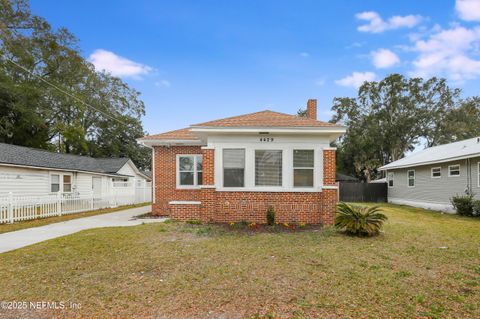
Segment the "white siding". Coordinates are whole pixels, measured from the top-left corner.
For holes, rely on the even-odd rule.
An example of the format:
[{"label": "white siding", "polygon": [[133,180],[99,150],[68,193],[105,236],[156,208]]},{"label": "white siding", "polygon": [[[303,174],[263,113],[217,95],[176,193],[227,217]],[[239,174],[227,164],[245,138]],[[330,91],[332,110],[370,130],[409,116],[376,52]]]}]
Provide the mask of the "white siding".
[{"label": "white siding", "polygon": [[88,193],[92,192],[92,177],[93,175],[85,173],[78,173],[76,176],[76,191],[80,193],[81,194]]},{"label": "white siding", "polygon": [[[21,168],[5,166],[0,166],[0,194],[6,194],[10,192],[14,194],[32,195],[37,194],[46,194],[51,192],[50,177],[51,174],[67,175],[72,175],[72,191],[81,194],[88,194],[92,192],[92,176],[97,176],[102,178],[102,193],[106,194],[111,194],[111,178],[106,176],[86,173],[62,171],[30,168]],[[62,179],[60,179],[60,183],[62,183]]]},{"label": "white siding", "polygon": [[42,170],[23,168],[0,166],[0,194],[3,194],[11,192],[15,194],[44,194],[50,191],[49,171],[45,170]]}]

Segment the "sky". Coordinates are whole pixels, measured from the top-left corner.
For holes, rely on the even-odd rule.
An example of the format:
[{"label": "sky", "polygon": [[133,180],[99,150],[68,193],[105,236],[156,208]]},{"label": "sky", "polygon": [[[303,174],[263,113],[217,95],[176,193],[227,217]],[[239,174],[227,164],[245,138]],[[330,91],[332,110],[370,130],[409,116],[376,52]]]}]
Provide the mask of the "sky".
[{"label": "sky", "polygon": [[447,78],[450,85],[461,88],[464,96],[478,95],[480,84],[480,0],[421,0],[385,1],[377,0],[309,1],[305,0],[285,1],[278,0],[204,1],[85,0],[77,1],[31,0],[31,13],[44,17],[54,28],[65,27],[78,37],[82,54],[100,70],[105,70],[119,77],[140,92],[146,107],[146,115],[143,119],[144,129],[151,134],[177,129],[210,120],[268,109],[293,114],[311,98],[318,99],[318,117],[322,120],[330,120],[333,97],[354,97],[363,81],[379,80],[391,73],[400,73],[406,76],[438,76]]}]

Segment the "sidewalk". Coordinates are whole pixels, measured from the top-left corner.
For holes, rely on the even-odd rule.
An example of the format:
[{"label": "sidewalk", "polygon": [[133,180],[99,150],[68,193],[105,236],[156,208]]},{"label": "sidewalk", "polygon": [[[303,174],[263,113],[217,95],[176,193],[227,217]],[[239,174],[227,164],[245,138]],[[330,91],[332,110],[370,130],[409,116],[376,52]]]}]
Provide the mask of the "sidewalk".
[{"label": "sidewalk", "polygon": [[131,219],[135,216],[147,213],[151,211],[151,205],[105,214],[97,215],[89,217],[80,218],[62,222],[5,233],[0,235],[0,253],[6,252],[51,239],[71,234],[88,229],[106,227],[135,226],[143,223],[162,222],[166,220],[164,218],[154,219]]}]

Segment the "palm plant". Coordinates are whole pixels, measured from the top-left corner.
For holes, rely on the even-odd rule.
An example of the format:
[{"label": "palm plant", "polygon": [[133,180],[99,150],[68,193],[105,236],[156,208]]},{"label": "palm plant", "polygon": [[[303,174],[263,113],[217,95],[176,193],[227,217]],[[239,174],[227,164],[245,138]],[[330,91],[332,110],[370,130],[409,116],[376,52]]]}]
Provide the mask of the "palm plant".
[{"label": "palm plant", "polygon": [[383,214],[378,206],[370,207],[363,207],[350,205],[342,202],[337,205],[337,214],[335,222],[335,227],[343,230],[349,234],[359,236],[373,236],[378,234],[383,224],[388,218]]}]

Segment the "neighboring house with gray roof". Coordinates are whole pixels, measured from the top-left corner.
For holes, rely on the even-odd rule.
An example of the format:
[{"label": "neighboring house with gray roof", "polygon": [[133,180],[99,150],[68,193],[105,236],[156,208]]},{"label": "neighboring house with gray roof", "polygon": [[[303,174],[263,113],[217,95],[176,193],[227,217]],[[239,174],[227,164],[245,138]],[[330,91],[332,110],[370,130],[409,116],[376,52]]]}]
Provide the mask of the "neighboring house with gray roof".
[{"label": "neighboring house with gray roof", "polygon": [[129,158],[98,158],[50,152],[45,150],[0,143],[0,195],[11,193],[17,195],[39,195],[56,193],[79,194],[93,194],[100,197],[120,193],[126,196],[135,196],[136,189],[150,187],[151,178],[140,171]]},{"label": "neighboring house with gray roof", "polygon": [[388,187],[388,202],[450,212],[454,211],[449,199],[456,195],[463,195],[468,192],[473,193],[476,199],[480,199],[480,137],[428,148],[379,168],[386,172]]}]

